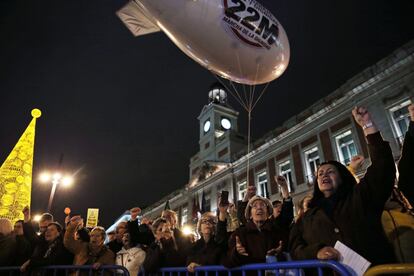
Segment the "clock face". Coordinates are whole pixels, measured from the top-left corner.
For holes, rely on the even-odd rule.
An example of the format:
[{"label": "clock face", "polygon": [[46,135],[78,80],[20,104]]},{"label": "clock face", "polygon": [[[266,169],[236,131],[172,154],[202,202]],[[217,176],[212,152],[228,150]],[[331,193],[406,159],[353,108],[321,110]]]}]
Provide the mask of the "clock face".
[{"label": "clock face", "polygon": [[223,128],[227,130],[231,128],[231,123],[229,119],[225,118],[224,117],[221,121],[221,125]]},{"label": "clock face", "polygon": [[211,124],[209,120],[207,120],[204,124],[204,128],[203,126],[204,132],[208,132],[210,128]]}]

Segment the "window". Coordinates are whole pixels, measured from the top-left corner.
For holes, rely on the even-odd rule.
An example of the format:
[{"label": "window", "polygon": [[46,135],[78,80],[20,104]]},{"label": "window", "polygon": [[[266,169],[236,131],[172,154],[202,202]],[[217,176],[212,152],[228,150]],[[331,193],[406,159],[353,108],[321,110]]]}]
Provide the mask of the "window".
[{"label": "window", "polygon": [[238,185],[238,190],[239,200],[243,200],[244,197],[246,193],[247,189],[247,181],[245,180],[246,181],[239,182]]},{"label": "window", "polygon": [[408,105],[411,104],[411,100],[407,100],[389,109],[390,113],[391,113],[391,117],[395,131],[396,131],[397,137],[402,146],[403,138],[408,128],[409,123],[410,119],[409,118]]},{"label": "window", "polygon": [[312,184],[314,177],[314,175],[320,163],[320,159],[317,147],[314,147],[309,150],[305,151],[305,155],[307,174],[307,178],[310,184],[311,182]]},{"label": "window", "polygon": [[183,206],[182,208],[181,217],[181,226],[185,225],[188,221],[188,208],[187,206]]},{"label": "window", "polygon": [[344,165],[349,165],[350,161],[353,156],[357,155],[357,152],[351,130],[348,130],[336,136],[335,138],[338,152],[341,163],[346,164]]},{"label": "window", "polygon": [[291,167],[290,160],[288,160],[280,164],[279,165],[279,174],[284,177],[285,177],[287,181],[288,187],[289,192],[292,192],[293,185],[292,172]]},{"label": "window", "polygon": [[263,197],[265,197],[267,198],[269,194],[268,195],[267,182],[267,174],[265,171],[260,173],[257,176],[258,190],[258,194]]}]

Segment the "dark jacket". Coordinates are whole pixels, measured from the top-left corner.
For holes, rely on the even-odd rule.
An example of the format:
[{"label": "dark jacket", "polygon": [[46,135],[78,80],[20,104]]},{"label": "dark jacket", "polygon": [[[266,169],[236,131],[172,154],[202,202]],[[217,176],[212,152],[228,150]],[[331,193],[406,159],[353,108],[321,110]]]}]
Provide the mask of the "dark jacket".
[{"label": "dark jacket", "polygon": [[222,245],[227,251],[228,246],[228,242],[231,236],[234,232],[228,232],[227,229],[227,219],[224,220],[226,221],[222,221],[218,220],[216,227],[216,232],[215,239],[217,243]]},{"label": "dark jacket", "polygon": [[174,231],[174,236],[177,243],[178,248],[183,251],[186,253],[187,255],[192,246],[192,242],[190,236],[187,236],[182,233],[178,228],[174,228],[173,233]]},{"label": "dark jacket", "polygon": [[148,226],[144,224],[138,225],[138,224],[137,220],[133,221],[128,221],[127,225],[128,231],[130,235],[133,245],[137,245],[138,244],[145,247],[145,248],[149,246],[153,243],[155,239],[153,234],[151,230]]},{"label": "dark jacket", "polygon": [[26,261],[29,259],[32,253],[32,249],[30,244],[28,240],[23,235],[21,236],[15,236],[15,238],[17,246],[17,252],[15,257],[14,260],[15,265],[20,266]]},{"label": "dark jacket", "polygon": [[[238,228],[232,235],[229,241],[229,249],[228,258],[223,265],[230,267],[235,267],[250,263],[266,263],[266,253],[270,250],[278,247],[281,240],[285,245],[287,242],[282,233],[280,228],[276,227],[272,221],[268,220],[261,227],[260,231],[252,221],[248,221],[246,225]],[[248,254],[248,256],[239,255],[236,249],[236,236],[238,236],[242,245],[244,246]]]},{"label": "dark jacket", "polygon": [[33,268],[42,266],[53,265],[72,265],[73,261],[73,254],[71,253],[64,247],[62,238],[58,237],[55,241],[49,244],[41,244],[35,248],[33,254],[30,259],[30,267]]},{"label": "dark jacket", "polygon": [[162,241],[162,250],[159,242],[153,242],[148,249],[145,260],[143,266],[146,273],[156,272],[159,268],[164,267],[178,267],[186,265],[186,260],[191,248],[192,244],[190,239],[182,234],[181,230],[174,228],[174,235],[176,246],[172,240]]},{"label": "dark jacket", "polygon": [[283,199],[282,206],[282,210],[277,218],[271,217],[270,219],[273,224],[273,226],[277,228],[283,236],[283,240],[285,241],[285,248],[288,248],[289,244],[288,245],[290,231],[293,221],[294,216],[293,213],[293,201],[291,197],[290,197],[286,199]]},{"label": "dark jacket", "polygon": [[37,235],[37,233],[35,230],[35,228],[32,221],[28,221],[23,223],[23,230],[25,239],[29,242],[32,250],[33,250],[39,245],[44,246],[48,243],[45,240],[44,233],[40,235]]},{"label": "dark jacket", "polygon": [[15,255],[17,251],[17,245],[16,241],[12,235],[2,236],[4,235],[0,234],[0,266],[12,266],[14,265],[14,261]]},{"label": "dark jacket", "polygon": [[398,165],[399,175],[398,188],[402,191],[404,195],[413,206],[414,202],[414,178],[412,170],[414,166],[414,122],[411,121],[407,132],[405,136],[402,150],[400,159]]},{"label": "dark jacket", "polygon": [[79,239],[85,242],[88,242],[89,244],[90,240],[89,231],[86,227],[82,227],[77,230],[77,234],[79,235]]},{"label": "dark jacket", "polygon": [[217,242],[213,236],[207,244],[203,238],[201,238],[195,242],[190,251],[189,255],[187,259],[187,265],[193,262],[202,265],[221,265],[222,261],[222,257],[223,257],[225,253],[227,248],[221,244]]},{"label": "dark jacket", "polygon": [[187,255],[182,251],[178,248],[176,248],[172,240],[165,241],[162,242],[162,249],[159,242],[153,242],[150,246],[147,251],[145,260],[143,264],[144,270],[147,273],[151,273],[156,272],[159,268],[164,267],[180,267],[186,265],[186,259]]},{"label": "dark jacket", "polygon": [[[322,205],[317,205],[306,212],[302,218],[294,225],[290,235],[290,245],[292,257],[296,259],[316,259],[318,251],[325,246],[333,247],[338,240],[354,250],[373,264],[393,262],[394,258],[391,247],[387,241],[381,225],[381,216],[385,203],[391,192],[395,177],[395,167],[393,157],[388,143],[383,141],[380,134],[376,133],[367,136],[369,150],[372,164],[368,169],[365,176],[358,185],[353,185],[343,197],[333,201],[332,213],[328,215],[324,210]],[[342,185],[347,185],[343,181]]]},{"label": "dark jacket", "polygon": [[117,253],[121,250],[123,246],[122,242],[120,242],[116,239],[115,239],[111,241],[107,244],[107,246],[112,252],[116,254]]},{"label": "dark jacket", "polygon": [[387,237],[392,244],[398,261],[404,263],[414,262],[414,210],[412,206],[414,206],[414,177],[411,171],[414,163],[414,122],[410,122],[408,130],[405,136],[400,159],[398,164],[399,178],[398,187],[394,187],[392,195],[385,205],[385,209],[382,215],[382,224]]},{"label": "dark jacket", "polygon": [[31,248],[29,242],[22,236],[16,236],[12,235],[4,236],[0,234],[0,266],[21,266],[24,262],[28,260],[31,254]]},{"label": "dark jacket", "polygon": [[282,204],[282,208],[280,216],[275,220],[280,219],[280,223],[284,226],[285,226],[289,227],[291,224],[294,218],[294,211],[293,200],[290,196],[289,198],[283,199]]},{"label": "dark jacket", "polygon": [[240,225],[245,225],[247,222],[245,216],[245,210],[247,206],[248,202],[249,201],[245,201],[239,200],[237,202],[237,217],[240,223]]}]

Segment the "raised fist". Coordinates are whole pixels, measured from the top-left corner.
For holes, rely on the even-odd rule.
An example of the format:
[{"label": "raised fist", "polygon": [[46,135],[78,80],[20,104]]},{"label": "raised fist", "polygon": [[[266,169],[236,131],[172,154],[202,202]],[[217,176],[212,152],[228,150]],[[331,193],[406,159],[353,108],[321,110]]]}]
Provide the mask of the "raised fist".
[{"label": "raised fist", "polygon": [[365,107],[356,107],[352,110],[352,114],[356,122],[362,127],[365,125],[372,123],[371,117],[368,111]]},{"label": "raised fist", "polygon": [[363,163],[365,159],[362,155],[357,155],[352,157],[350,163],[349,162],[349,167],[355,172],[361,169]]},{"label": "raised fist", "polygon": [[245,195],[243,201],[247,202],[248,201],[254,196],[256,195],[256,186],[252,185],[248,185],[247,188],[246,194]]},{"label": "raised fist", "polygon": [[141,213],[141,209],[139,207],[135,207],[131,209],[130,208],[131,220],[136,220],[137,216]]},{"label": "raised fist", "polygon": [[275,180],[278,185],[285,187],[287,187],[287,182],[285,177],[281,175],[277,175],[279,176],[275,176]]},{"label": "raised fist", "polygon": [[82,220],[81,216],[73,216],[70,220],[70,224],[76,227],[77,226],[82,222]]},{"label": "raised fist", "polygon": [[31,217],[30,210],[29,206],[25,206],[22,211],[22,212],[24,216],[24,222],[26,222],[30,221]]}]

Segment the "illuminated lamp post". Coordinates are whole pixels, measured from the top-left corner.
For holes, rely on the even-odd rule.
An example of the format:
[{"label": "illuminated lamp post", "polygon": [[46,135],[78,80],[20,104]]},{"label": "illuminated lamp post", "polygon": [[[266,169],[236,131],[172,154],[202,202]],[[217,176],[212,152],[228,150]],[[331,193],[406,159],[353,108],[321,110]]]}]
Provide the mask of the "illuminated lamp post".
[{"label": "illuminated lamp post", "polygon": [[52,187],[49,199],[47,211],[50,212],[51,210],[53,199],[58,185],[62,184],[63,186],[67,187],[73,184],[74,180],[72,176],[64,176],[59,172],[55,172],[52,174],[47,172],[43,172],[40,176],[40,181],[43,183],[52,183]]}]

